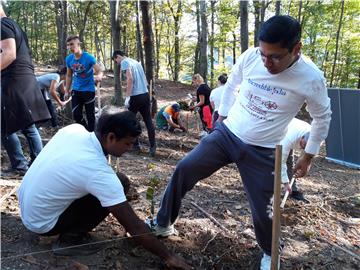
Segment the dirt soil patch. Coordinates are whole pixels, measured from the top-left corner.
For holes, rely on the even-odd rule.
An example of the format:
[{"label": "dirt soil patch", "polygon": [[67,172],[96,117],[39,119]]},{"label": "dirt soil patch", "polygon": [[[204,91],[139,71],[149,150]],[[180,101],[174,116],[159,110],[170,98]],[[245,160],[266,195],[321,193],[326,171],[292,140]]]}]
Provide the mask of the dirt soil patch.
[{"label": "dirt soil patch", "polygon": [[[299,186],[309,200],[309,204],[289,199],[282,213],[281,237],[285,245],[281,258],[281,269],[359,269],[360,261],[360,171],[328,162],[325,158],[324,147],[320,155],[315,159],[309,176],[299,181]],[[175,225],[180,234],[162,240],[170,249],[187,259],[196,269],[258,269],[261,252],[255,239],[249,206],[238,171],[232,164],[221,169],[208,178],[200,182],[188,193],[183,201],[180,217]],[[130,269],[167,269],[162,261],[143,249],[136,246],[131,238],[126,237],[124,230],[111,215],[92,232],[99,238],[108,241],[105,249],[91,256],[73,257],[57,257],[51,251],[51,246],[56,237],[39,237],[25,229],[21,221],[16,194],[16,189],[21,182],[21,177],[1,178],[1,269],[8,269]],[[177,162],[199,143],[199,121],[196,115],[187,112],[182,115],[188,126],[189,133],[172,133],[157,131],[158,152],[155,158],[148,157],[148,143],[145,131],[141,136],[142,154],[127,153],[119,159],[111,158],[111,163],[130,177],[133,190],[137,195],[130,203],[142,219],[151,216],[150,203],[146,199],[146,191],[151,177],[155,176],[161,181],[155,193],[156,208],[169,178]],[[191,86],[158,79],[155,85],[159,106],[186,99],[188,93],[194,94],[194,90]],[[102,104],[110,104],[114,92],[112,78],[107,77],[102,85]],[[192,201],[200,206],[230,231],[225,232],[215,224],[193,205]],[[40,132],[45,144],[57,131],[46,125],[42,125]],[[9,165],[6,152],[2,149],[1,153],[2,169]],[[66,125],[72,121],[59,112],[61,124]],[[24,138],[20,137],[25,146]],[[26,155],[28,151],[24,146]]]}]

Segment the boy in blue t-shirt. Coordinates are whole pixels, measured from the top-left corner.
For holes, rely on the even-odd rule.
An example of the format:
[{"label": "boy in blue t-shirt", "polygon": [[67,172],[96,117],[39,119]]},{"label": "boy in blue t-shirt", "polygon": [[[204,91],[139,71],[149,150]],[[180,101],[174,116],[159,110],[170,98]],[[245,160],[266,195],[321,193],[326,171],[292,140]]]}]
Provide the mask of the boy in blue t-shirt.
[{"label": "boy in blue t-shirt", "polygon": [[[67,74],[66,75],[66,93],[68,97],[71,92],[72,100],[72,109],[74,120],[78,123],[82,124],[89,132],[94,131],[95,121],[95,81],[99,82],[102,80],[103,74],[99,65],[97,64],[94,56],[82,50],[80,46],[81,42],[78,36],[71,36],[67,38],[67,46],[72,53],[66,57]],[[83,117],[83,105],[85,107],[87,123]]]}]

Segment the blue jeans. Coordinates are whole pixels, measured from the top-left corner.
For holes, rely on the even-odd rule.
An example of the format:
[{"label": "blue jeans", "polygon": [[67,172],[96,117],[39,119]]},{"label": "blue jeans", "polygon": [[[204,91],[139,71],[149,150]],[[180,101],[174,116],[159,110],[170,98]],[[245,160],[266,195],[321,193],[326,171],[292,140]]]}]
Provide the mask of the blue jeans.
[{"label": "blue jeans", "polygon": [[[29,165],[23,153],[20,141],[15,132],[7,136],[1,133],[1,138],[2,144],[7,152],[9,157],[12,169],[27,169],[28,165]],[[35,158],[39,154],[43,147],[40,135],[34,123],[27,128],[21,130],[28,142],[31,160],[32,163]]]}]

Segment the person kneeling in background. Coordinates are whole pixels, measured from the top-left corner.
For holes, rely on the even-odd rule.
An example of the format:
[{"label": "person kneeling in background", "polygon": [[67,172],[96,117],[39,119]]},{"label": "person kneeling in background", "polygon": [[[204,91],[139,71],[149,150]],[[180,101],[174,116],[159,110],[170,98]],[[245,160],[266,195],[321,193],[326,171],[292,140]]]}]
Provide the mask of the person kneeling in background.
[{"label": "person kneeling in background", "polygon": [[162,107],[156,116],[156,124],[159,129],[164,130],[168,130],[173,133],[175,129],[180,129],[184,132],[186,131],[185,127],[182,124],[180,117],[180,108],[179,104],[175,103],[174,104]]}]

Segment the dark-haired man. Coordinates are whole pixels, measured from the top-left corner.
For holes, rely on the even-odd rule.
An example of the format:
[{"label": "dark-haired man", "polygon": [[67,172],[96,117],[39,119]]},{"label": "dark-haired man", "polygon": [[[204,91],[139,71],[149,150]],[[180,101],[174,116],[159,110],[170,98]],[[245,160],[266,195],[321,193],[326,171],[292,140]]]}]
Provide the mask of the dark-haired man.
[{"label": "dark-haired man", "polygon": [[[125,103],[125,107],[130,111],[134,113],[140,112],[148,132],[148,135],[150,146],[149,152],[150,156],[154,157],[156,153],[155,129],[152,121],[151,112],[151,107],[150,98],[147,86],[148,84],[143,68],[139,62],[135,60],[125,56],[124,52],[117,50],[113,52],[113,60],[120,66],[121,70],[126,72],[126,82]],[[140,147],[138,139],[134,145],[134,150],[140,153]]]},{"label": "dark-haired man", "polygon": [[[261,262],[260,270],[270,270],[271,258],[272,220],[272,203],[274,180],[274,148],[283,139],[289,123],[297,113],[306,101],[309,112],[313,119],[311,132],[304,153],[298,160],[294,169],[296,177],[303,177],[309,170],[313,156],[317,154],[321,143],[327,135],[331,117],[330,103],[323,74],[312,61],[301,54],[301,28],[299,23],[293,18],[289,16],[274,16],[262,24],[259,37],[259,47],[249,49],[241,55],[234,66],[223,91],[222,99],[219,110],[219,121],[226,120],[215,126],[214,131],[208,136],[182,160],[178,164],[164,193],[157,216],[157,224],[154,228],[159,235],[169,235],[175,232],[173,225],[179,213],[182,198],[199,181],[209,176],[220,168],[230,163],[236,163],[239,170],[250,205],[257,241],[264,253]],[[240,91],[235,99],[238,87]]]},{"label": "dark-haired man", "polygon": [[141,127],[134,114],[128,111],[119,113],[104,113],[100,116],[95,132],[88,132],[82,125],[72,124],[60,130],[47,144],[25,175],[18,192],[22,221],[29,230],[44,236],[59,235],[54,252],[60,255],[88,254],[98,250],[98,246],[92,245],[78,248],[56,249],[89,243],[89,232],[99,224],[111,212],[130,234],[135,236],[134,240],[141,244],[146,249],[162,258],[171,267],[178,267],[182,269],[189,269],[186,263],[178,257],[172,254],[153,236],[148,228],[137,216],[126,200],[123,187],[115,172],[107,162],[106,155],[110,154],[119,157],[131,148],[134,142],[141,132]]},{"label": "dark-haired man", "polygon": [[[94,131],[95,121],[95,81],[98,82],[102,80],[103,74],[100,65],[96,63],[95,57],[89,53],[81,49],[81,43],[78,36],[71,36],[66,39],[67,45],[71,52],[66,58],[67,73],[66,78],[66,88],[65,90],[68,97],[71,92],[72,100],[72,110],[74,119],[76,123],[80,123],[90,131]],[[85,107],[86,117],[87,121],[83,118],[83,107]]]}]

